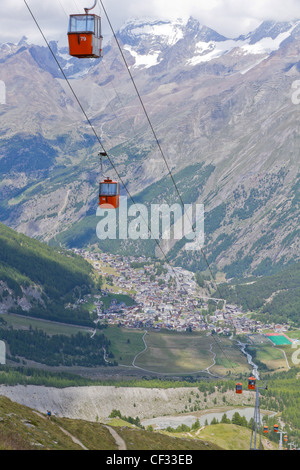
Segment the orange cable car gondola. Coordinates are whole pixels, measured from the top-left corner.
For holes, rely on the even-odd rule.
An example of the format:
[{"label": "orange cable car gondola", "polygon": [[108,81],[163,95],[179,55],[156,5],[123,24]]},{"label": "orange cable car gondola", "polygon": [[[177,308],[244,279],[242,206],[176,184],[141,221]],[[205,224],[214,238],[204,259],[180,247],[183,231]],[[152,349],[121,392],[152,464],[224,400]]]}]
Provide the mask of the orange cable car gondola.
[{"label": "orange cable car gondola", "polygon": [[266,435],[268,432],[268,426],[264,426],[263,431]]},{"label": "orange cable car gondola", "polygon": [[85,14],[76,14],[70,15],[68,32],[69,54],[72,56],[80,58],[100,58],[102,55],[102,40],[103,38],[101,34],[101,17],[93,14],[89,14],[89,11],[95,8],[98,0],[96,0],[92,8],[85,8]]},{"label": "orange cable car gondola", "polygon": [[242,383],[236,383],[236,393],[238,394],[242,394],[243,390]]},{"label": "orange cable car gondola", "polygon": [[250,377],[248,380],[248,389],[251,390],[255,390],[256,388],[256,378],[254,377]]},{"label": "orange cable car gondola", "polygon": [[274,426],[274,432],[277,433],[278,433],[279,429],[279,427],[276,423]]},{"label": "orange cable car gondola", "polygon": [[119,206],[120,190],[119,183],[103,175],[103,157],[107,156],[107,153],[104,151],[99,153],[100,157],[101,170],[101,174],[104,179],[100,181],[99,188],[99,206],[104,209],[117,209]]},{"label": "orange cable car gondola", "polygon": [[99,207],[106,209],[117,209],[119,206],[119,197],[120,193],[119,188],[119,183],[108,178],[107,178],[100,182],[99,189]]},{"label": "orange cable car gondola", "polygon": [[287,442],[288,440],[288,436],[286,435],[284,435],[284,441]]}]

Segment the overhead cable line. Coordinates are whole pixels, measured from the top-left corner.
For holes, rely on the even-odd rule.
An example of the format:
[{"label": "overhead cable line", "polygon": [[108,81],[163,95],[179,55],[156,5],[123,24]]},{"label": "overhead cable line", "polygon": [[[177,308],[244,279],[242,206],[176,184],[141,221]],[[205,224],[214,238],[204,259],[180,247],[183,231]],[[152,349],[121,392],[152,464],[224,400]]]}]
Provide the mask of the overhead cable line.
[{"label": "overhead cable line", "polygon": [[[126,185],[108,154],[90,119],[87,114],[73,88],[69,80],[59,62],[36,18],[29,6],[26,0],[23,0],[29,12],[42,36],[46,44],[70,89],[80,108],[101,147],[103,152],[110,162],[113,169],[117,175],[134,205],[136,204]],[[149,124],[154,134],[157,143],[165,161],[171,177],[183,205],[183,202],[172,173],[166,160],[160,144],[145,107],[140,94],[137,88],[124,55],[112,26],[102,2],[102,0],[100,1],[115,38],[132,80],[137,93],[149,122]],[[156,238],[153,237],[167,263],[171,268],[180,286],[180,281],[174,268],[171,264]],[[215,341],[228,361],[230,362],[219,341],[215,339],[214,335],[212,335]],[[152,233],[151,230],[150,225],[145,221],[148,227],[149,232]],[[212,276],[212,272],[209,265],[208,266]],[[188,294],[187,290],[185,289],[186,293]]]},{"label": "overhead cable line", "polygon": [[[160,152],[164,161],[170,177],[172,181],[181,203],[182,207],[184,207],[184,203],[181,195],[163,150],[147,110],[137,86],[134,79],[121,46],[109,17],[102,0],[99,0],[115,40],[131,80],[140,102],[143,110],[147,119],[157,145]],[[221,292],[217,282],[214,282],[214,276],[210,265],[202,247],[200,249],[203,257],[205,261],[211,277],[213,284],[215,284],[216,291],[218,292],[221,299],[225,299]],[[195,229],[192,223],[190,222],[193,231],[195,234]],[[229,363],[230,362],[223,350],[222,350]],[[219,347],[222,348],[218,341],[217,342]]]},{"label": "overhead cable line", "polygon": [[[153,134],[158,147],[166,166],[170,177],[174,185],[176,191],[180,200],[182,207],[184,207],[184,203],[181,195],[167,160],[150,118],[140,93],[138,89],[133,76],[120,44],[107,12],[105,8],[102,0],[99,0],[102,7],[111,30],[127,70],[140,102],[150,127]],[[212,280],[215,285],[215,287],[219,294],[220,298],[224,298],[221,293],[218,285],[216,282],[214,283],[214,278],[212,270],[207,258],[202,247],[200,249],[203,257],[205,261],[211,276]],[[195,227],[191,222],[190,224],[195,234]]]},{"label": "overhead cable line", "polygon": [[[62,74],[68,85],[80,108],[92,130],[95,136],[101,147],[103,152],[110,162],[111,165],[125,189],[127,193],[134,205],[136,204],[126,185],[108,154],[90,119],[87,114],[74,90],[71,84],[59,62],[47,39],[26,0],[24,1],[32,17],[51,53]],[[158,241],[153,237],[165,259],[167,263],[171,268],[177,279],[179,281],[177,274],[160,245]],[[148,227],[149,232],[152,234],[151,229],[148,223],[144,220]]]}]

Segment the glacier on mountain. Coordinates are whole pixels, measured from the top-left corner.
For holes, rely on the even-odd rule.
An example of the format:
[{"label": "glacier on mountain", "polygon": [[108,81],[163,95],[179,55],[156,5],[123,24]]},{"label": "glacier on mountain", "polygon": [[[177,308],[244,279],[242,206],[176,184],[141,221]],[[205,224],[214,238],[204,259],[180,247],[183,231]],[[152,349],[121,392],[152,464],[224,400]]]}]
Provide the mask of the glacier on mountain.
[{"label": "glacier on mountain", "polygon": [[269,22],[263,22],[258,29],[245,36],[237,38],[225,38],[209,28],[200,24],[197,20],[191,18],[187,20],[177,20],[176,22],[144,19],[128,21],[120,31],[120,37],[124,45],[124,49],[128,51],[135,60],[134,68],[149,68],[157,65],[163,60],[162,56],[166,47],[179,46],[179,41],[191,47],[190,56],[185,60],[185,65],[194,66],[216,59],[229,53],[240,55],[262,55],[267,56],[278,49],[283,42],[291,36],[295,28],[300,25],[299,21],[281,24],[279,28],[277,23]]}]

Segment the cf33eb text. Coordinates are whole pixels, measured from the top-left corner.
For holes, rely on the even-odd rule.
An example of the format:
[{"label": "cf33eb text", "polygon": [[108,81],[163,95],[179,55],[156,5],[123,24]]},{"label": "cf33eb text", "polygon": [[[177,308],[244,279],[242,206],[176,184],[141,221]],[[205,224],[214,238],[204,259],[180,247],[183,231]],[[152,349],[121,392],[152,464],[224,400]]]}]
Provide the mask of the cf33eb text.
[{"label": "cf33eb text", "polygon": [[115,455],[111,456],[106,459],[106,465],[131,465],[135,468],[141,464],[146,462],[155,465],[187,465],[192,464],[192,455],[175,455],[170,454],[166,455],[158,454],[154,454],[145,459],[139,456],[138,457],[124,456],[119,456]]}]

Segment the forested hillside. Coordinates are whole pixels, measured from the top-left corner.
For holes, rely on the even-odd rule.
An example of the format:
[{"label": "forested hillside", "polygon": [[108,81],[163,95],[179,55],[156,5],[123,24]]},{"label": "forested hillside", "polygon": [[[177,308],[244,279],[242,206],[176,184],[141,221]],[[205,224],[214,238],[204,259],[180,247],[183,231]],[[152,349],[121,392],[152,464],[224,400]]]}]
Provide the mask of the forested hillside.
[{"label": "forested hillside", "polygon": [[222,295],[226,298],[228,302],[240,305],[246,310],[256,310],[264,314],[264,321],[281,322],[285,322],[290,320],[298,327],[300,323],[299,315],[300,307],[300,263],[295,263],[288,266],[280,271],[269,276],[265,276],[254,280],[250,279],[241,283],[229,284],[222,284],[220,288]]},{"label": "forested hillside", "polygon": [[73,366],[92,367],[99,366],[113,366],[117,365],[116,361],[113,362],[113,355],[109,353],[110,362],[106,362],[104,356],[104,348],[106,352],[110,345],[109,341],[104,335],[99,333],[91,339],[91,335],[87,333],[79,333],[70,336],[59,334],[51,336],[41,330],[35,330],[31,328],[27,331],[15,330],[11,328],[7,328],[5,324],[1,327],[0,321],[0,339],[5,341],[9,346],[9,354],[6,358],[18,363],[21,358],[49,366],[57,366],[62,365],[70,367]]},{"label": "forested hillside", "polygon": [[60,321],[90,325],[91,321],[88,313],[79,307],[71,310],[66,309],[65,304],[74,302],[79,299],[85,294],[90,293],[100,280],[93,277],[93,271],[91,265],[81,258],[70,252],[54,249],[42,243],[17,233],[4,225],[0,223],[0,300],[1,312],[7,310],[11,312],[24,314],[29,313],[34,316]]}]

